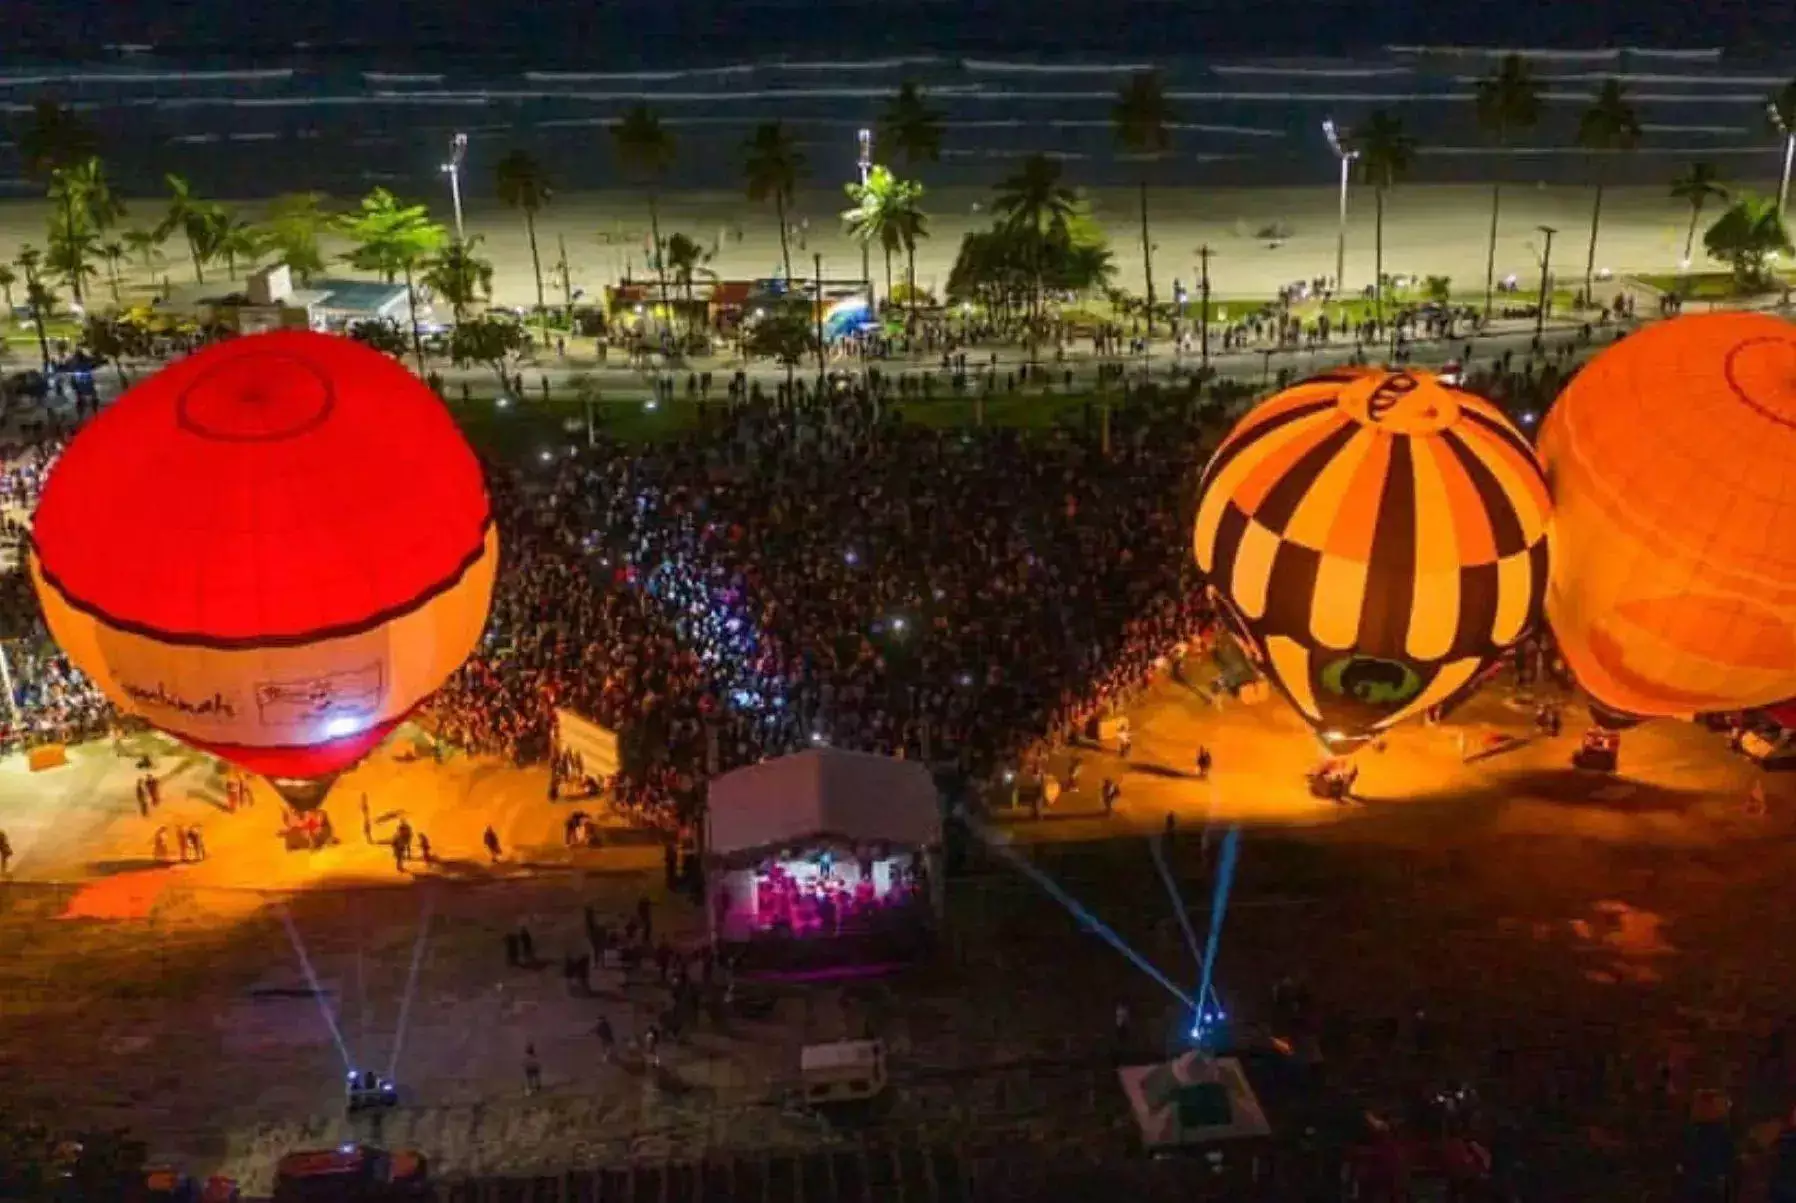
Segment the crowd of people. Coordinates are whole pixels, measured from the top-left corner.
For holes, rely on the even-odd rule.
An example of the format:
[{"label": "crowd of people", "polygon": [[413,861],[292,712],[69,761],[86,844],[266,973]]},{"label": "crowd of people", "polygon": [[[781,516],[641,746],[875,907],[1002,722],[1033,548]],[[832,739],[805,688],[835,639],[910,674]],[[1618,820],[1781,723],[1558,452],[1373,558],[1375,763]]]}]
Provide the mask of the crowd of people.
[{"label": "crowd of people", "polygon": [[112,710],[103,695],[72,666],[50,638],[25,565],[24,542],[29,513],[35,505],[44,480],[66,440],[61,427],[48,427],[28,440],[0,446],[0,655],[5,657],[5,673],[0,688],[11,692],[0,707],[0,752],[47,742],[69,742],[104,734],[112,718]]},{"label": "crowd of people", "polygon": [[899,420],[891,393],[846,386],[825,401],[748,399],[683,439],[634,453],[612,446],[497,475],[496,494],[509,562],[497,594],[488,642],[439,696],[433,712],[450,741],[527,760],[548,754],[555,706],[566,706],[622,733],[621,802],[670,825],[691,814],[705,776],[783,752],[824,744],[953,763],[976,775],[1014,759],[1027,744],[1072,730],[1149,674],[1156,659],[1208,619],[1182,537],[1208,428],[1190,406],[1135,406],[1117,413],[1107,455],[1096,422],[1029,441],[1010,429],[937,430]]}]

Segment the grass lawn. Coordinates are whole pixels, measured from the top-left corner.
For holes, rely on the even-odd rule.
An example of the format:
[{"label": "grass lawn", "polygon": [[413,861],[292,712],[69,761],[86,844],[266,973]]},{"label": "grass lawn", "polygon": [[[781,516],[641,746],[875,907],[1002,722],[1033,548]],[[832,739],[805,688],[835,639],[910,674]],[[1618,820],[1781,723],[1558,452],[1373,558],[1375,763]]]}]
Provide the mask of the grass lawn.
[{"label": "grass lawn", "polygon": [[1642,283],[1663,292],[1679,294],[1687,298],[1701,300],[1728,300],[1751,296],[1763,296],[1795,282],[1791,273],[1774,274],[1772,283],[1766,287],[1755,291],[1742,291],[1738,287],[1731,271],[1705,271],[1685,274],[1673,273],[1640,274],[1634,277]]}]

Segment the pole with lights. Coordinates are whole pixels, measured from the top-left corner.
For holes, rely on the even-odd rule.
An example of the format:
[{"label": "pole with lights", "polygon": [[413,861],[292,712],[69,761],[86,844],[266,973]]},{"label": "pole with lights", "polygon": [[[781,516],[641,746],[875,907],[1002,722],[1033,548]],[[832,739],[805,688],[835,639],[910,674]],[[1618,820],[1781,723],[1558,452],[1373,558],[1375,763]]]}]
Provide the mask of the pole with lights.
[{"label": "pole with lights", "polygon": [[1339,208],[1335,284],[1336,294],[1344,297],[1344,265],[1348,196],[1352,162],[1358,159],[1360,152],[1346,145],[1332,119],[1324,119],[1322,126],[1328,144],[1339,161],[1340,169],[1339,192]]},{"label": "pole with lights", "polygon": [[[857,162],[860,184],[863,190],[866,188],[873,163],[873,136],[870,128],[862,128],[857,131]],[[876,313],[872,301],[873,296],[870,272],[870,245],[863,237],[861,241],[863,277],[863,284],[871,312]]]},{"label": "pole with lights", "polygon": [[1796,154],[1796,129],[1791,126],[1776,102],[1772,101],[1767,106],[1771,123],[1784,137],[1784,154],[1778,196],[1778,212],[1781,220],[1785,215],[1792,171],[1792,161]]},{"label": "pole with lights", "polygon": [[1558,231],[1552,227],[1544,225],[1537,227],[1544,236],[1544,246],[1541,261],[1541,279],[1535,333],[1537,339],[1541,337],[1551,301],[1550,284],[1550,260],[1553,238]]},{"label": "pole with lights", "polygon": [[468,141],[466,133],[457,132],[451,139],[449,157],[441,166],[441,171],[448,176],[451,190],[456,237],[458,242],[465,242],[462,204],[459,183],[460,169],[465,159]]}]

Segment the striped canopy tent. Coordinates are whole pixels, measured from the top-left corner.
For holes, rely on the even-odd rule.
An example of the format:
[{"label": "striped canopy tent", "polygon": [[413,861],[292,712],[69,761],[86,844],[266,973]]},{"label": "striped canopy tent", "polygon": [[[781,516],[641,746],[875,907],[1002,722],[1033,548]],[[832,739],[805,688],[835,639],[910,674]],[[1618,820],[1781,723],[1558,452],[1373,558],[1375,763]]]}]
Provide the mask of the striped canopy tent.
[{"label": "striped canopy tent", "polygon": [[1526,439],[1494,406],[1427,373],[1345,369],[1314,377],[1265,401],[1240,421],[1214,454],[1203,475],[1194,539],[1196,560],[1256,661],[1307,722],[1332,742],[1363,739],[1432,707],[1452,705],[1478,683],[1482,671],[1529,632],[1539,614],[1548,571],[1549,498],[1543,474]]}]

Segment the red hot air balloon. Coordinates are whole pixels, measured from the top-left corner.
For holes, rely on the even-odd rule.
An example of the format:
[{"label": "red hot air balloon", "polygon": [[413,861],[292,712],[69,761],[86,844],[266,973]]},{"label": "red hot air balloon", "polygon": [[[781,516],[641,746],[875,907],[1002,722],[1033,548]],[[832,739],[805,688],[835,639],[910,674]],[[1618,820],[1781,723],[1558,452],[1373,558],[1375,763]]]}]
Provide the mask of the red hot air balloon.
[{"label": "red hot air balloon", "polygon": [[347,339],[306,332],[279,332],[232,339],[175,363],[128,392],[74,438],[49,475],[33,522],[29,563],[51,633],[73,662],[124,711],[271,780],[298,805],[316,803],[335,776],[370,751],[466,658],[484,630],[499,545],[482,470],[450,415],[431,391],[394,361]]}]

